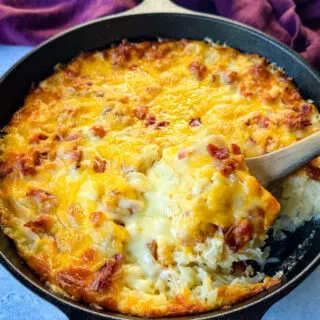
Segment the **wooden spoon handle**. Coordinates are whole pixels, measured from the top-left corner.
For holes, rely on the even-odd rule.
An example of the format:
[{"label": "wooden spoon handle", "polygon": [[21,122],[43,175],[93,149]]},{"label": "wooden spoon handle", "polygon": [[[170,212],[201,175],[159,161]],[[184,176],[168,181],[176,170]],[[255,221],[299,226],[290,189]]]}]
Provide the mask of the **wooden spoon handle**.
[{"label": "wooden spoon handle", "polygon": [[264,186],[266,186],[273,181],[286,176],[301,167],[320,154],[320,130],[310,136],[287,147],[262,156],[246,159],[246,163],[251,174],[256,177],[259,182]]}]

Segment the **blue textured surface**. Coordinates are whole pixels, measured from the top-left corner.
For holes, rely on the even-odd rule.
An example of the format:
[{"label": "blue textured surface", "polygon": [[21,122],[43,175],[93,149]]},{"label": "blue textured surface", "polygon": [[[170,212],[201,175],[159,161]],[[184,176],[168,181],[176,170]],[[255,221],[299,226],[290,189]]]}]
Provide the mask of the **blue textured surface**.
[{"label": "blue textured surface", "polygon": [[[51,304],[40,298],[22,285],[0,265],[0,320],[65,320],[68,318]],[[313,320],[320,319],[320,266],[297,288],[287,296],[270,308],[263,318],[263,320]],[[22,56],[31,49],[27,47],[9,46],[0,46],[0,76]]]}]

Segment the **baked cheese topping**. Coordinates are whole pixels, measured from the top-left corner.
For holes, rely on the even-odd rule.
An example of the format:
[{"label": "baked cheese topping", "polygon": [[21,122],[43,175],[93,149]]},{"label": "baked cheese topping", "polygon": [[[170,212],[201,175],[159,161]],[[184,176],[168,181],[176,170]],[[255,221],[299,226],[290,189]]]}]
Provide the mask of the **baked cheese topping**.
[{"label": "baked cheese topping", "polygon": [[[268,253],[260,248],[280,208],[278,201],[250,175],[243,158],[261,155],[279,149],[319,130],[319,114],[311,101],[302,98],[289,78],[280,70],[256,54],[244,54],[228,47],[197,41],[181,40],[132,44],[125,41],[117,47],[79,56],[66,66],[57,66],[56,72],[33,89],[26,98],[24,106],[16,113],[6,128],[0,146],[0,199],[1,225],[5,233],[13,239],[20,253],[35,272],[57,291],[102,307],[141,316],[167,316],[201,312],[229,305],[263,290],[279,282],[254,269],[250,260],[263,264]],[[318,167],[311,164],[307,168],[309,179],[317,180]]]}]

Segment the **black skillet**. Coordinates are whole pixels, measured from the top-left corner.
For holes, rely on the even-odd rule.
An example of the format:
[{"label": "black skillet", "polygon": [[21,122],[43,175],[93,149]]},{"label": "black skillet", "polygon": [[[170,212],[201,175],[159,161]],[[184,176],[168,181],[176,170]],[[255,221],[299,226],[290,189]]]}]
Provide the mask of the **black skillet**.
[{"label": "black skillet", "polygon": [[[0,99],[1,103],[0,114],[0,126],[6,125],[13,114],[23,103],[23,98],[28,92],[32,83],[36,83],[53,72],[53,67],[59,62],[68,62],[82,51],[88,51],[105,48],[126,38],[135,41],[150,39],[155,40],[158,36],[166,38],[177,38],[202,39],[208,37],[215,41],[226,44],[245,52],[254,52],[266,57],[271,61],[284,68],[287,74],[294,79],[303,96],[310,98],[320,107],[320,76],[301,57],[289,48],[270,37],[256,30],[246,26],[226,19],[211,15],[193,12],[177,6],[168,0],[146,0],[135,8],[124,13],[104,18],[73,28],[46,42],[34,50],[18,62],[5,74],[0,83]],[[270,243],[272,250],[272,255],[280,258],[281,263],[265,265],[264,271],[272,275],[279,270],[284,270],[284,275],[281,284],[242,302],[230,308],[192,316],[179,317],[179,319],[260,319],[272,304],[287,294],[295,287],[320,264],[320,224],[314,221],[310,221],[293,234],[288,234],[288,238],[280,243]],[[38,277],[23,263],[12,242],[0,230],[0,261],[13,275],[29,288],[61,309],[71,319],[139,319],[139,318],[91,308],[87,305],[61,296],[55,293],[39,281]]]}]

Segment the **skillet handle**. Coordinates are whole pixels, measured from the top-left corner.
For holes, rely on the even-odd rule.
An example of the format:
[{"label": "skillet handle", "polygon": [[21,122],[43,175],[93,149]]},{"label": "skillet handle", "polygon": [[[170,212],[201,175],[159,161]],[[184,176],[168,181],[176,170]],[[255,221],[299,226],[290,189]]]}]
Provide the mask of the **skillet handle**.
[{"label": "skillet handle", "polygon": [[171,1],[169,0],[143,0],[143,2],[139,4],[135,7],[129,10],[113,15],[114,16],[126,16],[138,14],[151,13],[180,13],[195,14],[197,13],[193,11],[182,7],[177,5]]}]

